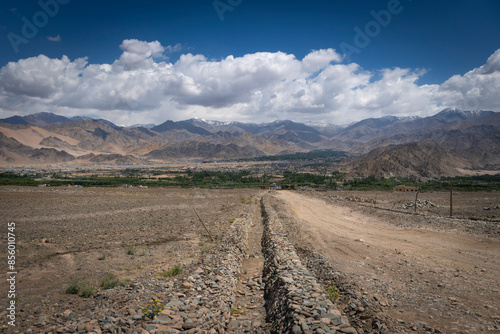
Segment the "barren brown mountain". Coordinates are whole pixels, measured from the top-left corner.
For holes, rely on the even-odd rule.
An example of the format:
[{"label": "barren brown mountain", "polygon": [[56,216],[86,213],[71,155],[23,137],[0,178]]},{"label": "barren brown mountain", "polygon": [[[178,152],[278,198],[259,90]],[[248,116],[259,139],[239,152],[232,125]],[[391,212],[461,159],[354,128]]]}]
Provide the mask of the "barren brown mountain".
[{"label": "barren brown mountain", "polygon": [[500,113],[488,111],[464,111],[456,109],[446,109],[436,115],[424,118],[412,117],[401,118],[392,116],[374,119],[367,119],[345,127],[321,124],[315,126],[289,121],[278,121],[260,124],[235,122],[227,123],[194,119],[176,122],[167,121],[157,126],[125,128],[102,119],[95,120],[82,117],[68,118],[48,113],[12,117],[0,120],[0,131],[3,135],[0,147],[1,153],[0,165],[7,166],[38,164],[66,163],[140,163],[147,160],[163,162],[182,161],[215,161],[304,152],[319,149],[342,151],[363,156],[344,165],[352,175],[367,176],[407,176],[430,177],[457,174],[457,169],[497,169],[500,165]]},{"label": "barren brown mountain", "polygon": [[406,178],[410,177],[427,178],[461,174],[457,168],[468,168],[472,166],[466,159],[451,151],[440,146],[432,141],[426,141],[399,145],[388,147],[380,147],[359,158],[350,161],[347,165],[352,171],[352,175],[361,176],[392,177],[401,177]]}]

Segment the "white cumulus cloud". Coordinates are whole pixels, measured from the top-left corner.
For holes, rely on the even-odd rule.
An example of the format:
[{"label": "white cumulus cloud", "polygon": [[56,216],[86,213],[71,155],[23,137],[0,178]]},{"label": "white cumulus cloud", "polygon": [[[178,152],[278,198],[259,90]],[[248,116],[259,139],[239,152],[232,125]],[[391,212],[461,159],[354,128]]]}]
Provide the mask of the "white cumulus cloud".
[{"label": "white cumulus cloud", "polygon": [[500,49],[488,58],[485,65],[474,69],[463,75],[455,75],[443,83],[440,87],[441,98],[445,103],[449,105],[453,104],[464,109],[479,109],[500,110]]},{"label": "white cumulus cloud", "polygon": [[198,54],[182,54],[176,62],[168,62],[167,54],[181,51],[182,45],[162,46],[159,41],[148,42],[130,39],[121,44],[122,55],[110,64],[88,64],[86,57],[72,60],[65,56],[60,59],[52,59],[42,55],[9,63],[0,69],[0,116],[47,111],[70,115],[97,114],[120,124],[161,122],[167,119],[184,119],[197,116],[209,119],[253,121],[259,122],[277,119],[290,119],[298,121],[323,121],[342,124],[368,117],[379,117],[387,115],[429,115],[445,107],[461,107],[465,109],[483,109],[500,110],[500,50],[496,51],[485,64],[462,75],[455,75],[440,85],[419,85],[418,80],[425,72],[417,70],[396,68],[368,72],[355,63],[342,63],[343,57],[333,49],[313,50],[302,59],[282,52],[259,52],[238,57],[230,56],[220,60],[212,60]]}]

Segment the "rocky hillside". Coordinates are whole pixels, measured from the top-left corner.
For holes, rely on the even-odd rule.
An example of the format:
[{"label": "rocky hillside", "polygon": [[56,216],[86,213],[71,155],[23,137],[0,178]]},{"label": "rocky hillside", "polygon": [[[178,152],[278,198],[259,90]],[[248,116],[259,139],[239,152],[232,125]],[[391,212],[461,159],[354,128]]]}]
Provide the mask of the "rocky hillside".
[{"label": "rocky hillside", "polygon": [[9,165],[17,162],[35,164],[44,164],[56,162],[69,162],[75,160],[75,157],[62,150],[57,150],[53,148],[34,148],[24,145],[15,139],[7,136],[0,132],[0,165]]},{"label": "rocky hillside", "polygon": [[[0,120],[0,132],[3,136],[1,165],[19,165],[75,161],[75,163],[139,163],[146,160],[161,161],[209,161],[248,158],[259,156],[286,154],[321,149],[344,151],[363,156],[354,163],[345,165],[357,175],[445,175],[463,167],[477,169],[497,169],[500,165],[500,113],[489,111],[465,111],[457,109],[446,109],[431,117],[389,117],[367,119],[347,126],[339,126],[328,124],[304,124],[286,120],[260,124],[252,123],[207,121],[196,119],[175,122],[170,120],[155,126],[120,127],[104,119],[91,119],[84,117],[69,118],[49,113],[42,113],[26,116],[15,116]],[[424,158],[430,140],[434,149],[452,156],[448,167],[439,162],[434,163],[430,171],[424,172],[424,166],[416,166],[413,162]],[[9,149],[13,144],[22,145],[22,149]],[[416,144],[422,143],[415,152],[409,152]],[[402,157],[408,157],[408,164],[401,161]],[[391,153],[400,150],[408,152]]]},{"label": "rocky hillside", "polygon": [[240,158],[261,156],[266,155],[262,151],[250,146],[240,146],[233,144],[214,144],[198,141],[185,141],[180,143],[168,144],[157,150],[151,152],[145,157],[152,159],[159,160],[180,159],[185,158],[205,160],[216,160],[235,159]]},{"label": "rocky hillside", "polygon": [[373,150],[367,154],[351,161],[348,164],[348,168],[353,171],[350,173],[355,176],[397,177],[401,177],[406,178],[411,177],[426,178],[446,176],[451,176],[460,174],[457,168],[470,168],[471,164],[467,159],[450,150],[444,148],[433,141],[425,141],[378,148]]}]

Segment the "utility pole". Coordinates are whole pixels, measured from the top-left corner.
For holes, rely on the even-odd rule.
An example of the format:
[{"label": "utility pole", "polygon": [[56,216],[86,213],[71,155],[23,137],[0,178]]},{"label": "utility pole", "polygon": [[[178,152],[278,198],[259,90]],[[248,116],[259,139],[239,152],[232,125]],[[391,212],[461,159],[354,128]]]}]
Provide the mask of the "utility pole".
[{"label": "utility pole", "polygon": [[454,216],[453,215],[453,181],[451,177],[450,179],[450,217]]}]

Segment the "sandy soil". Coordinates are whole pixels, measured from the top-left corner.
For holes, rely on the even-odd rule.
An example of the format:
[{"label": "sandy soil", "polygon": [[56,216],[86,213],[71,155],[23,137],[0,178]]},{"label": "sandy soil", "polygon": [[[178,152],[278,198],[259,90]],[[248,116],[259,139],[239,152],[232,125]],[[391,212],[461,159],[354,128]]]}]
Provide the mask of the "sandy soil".
[{"label": "sandy soil", "polygon": [[499,323],[500,301],[500,239],[455,230],[438,230],[429,225],[425,228],[399,227],[397,222],[405,219],[410,227],[412,216],[390,212],[371,214],[347,205],[342,201],[326,201],[303,193],[283,191],[276,193],[276,197],[284,202],[281,212],[298,221],[301,229],[300,238],[295,235],[295,240],[327,256],[339,270],[351,278],[363,293],[380,304],[384,313],[410,323],[425,322],[428,326],[439,329],[445,333],[497,332],[494,325]]}]

